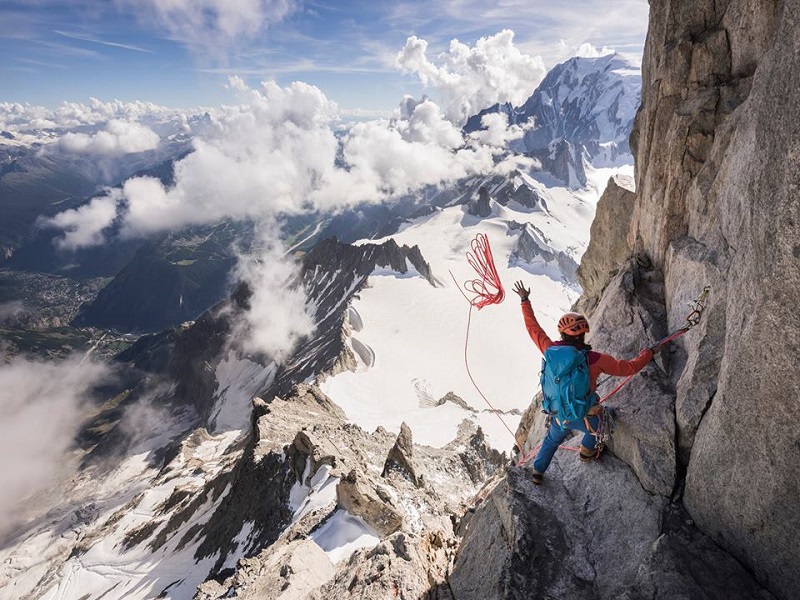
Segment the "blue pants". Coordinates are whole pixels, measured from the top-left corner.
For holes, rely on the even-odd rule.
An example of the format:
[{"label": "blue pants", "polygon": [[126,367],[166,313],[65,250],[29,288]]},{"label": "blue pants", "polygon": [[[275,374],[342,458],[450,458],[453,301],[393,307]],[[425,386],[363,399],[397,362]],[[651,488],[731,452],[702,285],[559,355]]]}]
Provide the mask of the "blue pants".
[{"label": "blue pants", "polygon": [[[566,422],[559,424],[556,418],[553,418],[547,433],[542,442],[541,447],[533,464],[535,470],[539,473],[544,473],[548,467],[558,447],[568,436],[572,430],[577,430],[584,433],[581,445],[588,449],[594,450],[596,441],[595,435],[587,429],[586,424],[583,419]],[[596,430],[599,424],[599,416],[592,416],[587,418],[592,429]]]}]

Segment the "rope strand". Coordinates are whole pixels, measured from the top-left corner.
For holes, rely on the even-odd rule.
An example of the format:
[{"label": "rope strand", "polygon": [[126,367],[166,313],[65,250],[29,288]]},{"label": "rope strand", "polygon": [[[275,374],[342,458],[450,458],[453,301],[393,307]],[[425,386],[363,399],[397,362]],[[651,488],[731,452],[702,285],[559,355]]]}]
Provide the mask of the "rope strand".
[{"label": "rope strand", "polygon": [[516,435],[506,423],[498,410],[492,404],[478,386],[471,372],[468,357],[468,351],[472,310],[474,306],[479,310],[485,306],[501,303],[506,295],[496,268],[488,238],[485,234],[479,233],[472,241],[466,256],[468,262],[479,276],[465,282],[463,287],[472,297],[467,296],[457,282],[451,271],[450,274],[459,290],[470,305],[464,347],[464,359],[467,372],[471,382],[478,393],[510,434],[521,451],[523,447]]}]

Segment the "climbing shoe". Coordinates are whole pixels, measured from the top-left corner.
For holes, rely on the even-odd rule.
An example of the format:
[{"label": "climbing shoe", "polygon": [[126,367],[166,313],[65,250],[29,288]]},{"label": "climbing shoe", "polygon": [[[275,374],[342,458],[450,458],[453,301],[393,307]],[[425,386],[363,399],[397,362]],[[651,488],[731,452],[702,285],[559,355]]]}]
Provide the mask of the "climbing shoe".
[{"label": "climbing shoe", "polygon": [[591,462],[597,458],[595,449],[590,450],[584,447],[585,446],[580,446],[579,453],[579,457],[582,462]]},{"label": "climbing shoe", "polygon": [[542,483],[543,479],[543,474],[538,472],[534,470],[532,474],[532,480],[534,484],[539,485]]}]

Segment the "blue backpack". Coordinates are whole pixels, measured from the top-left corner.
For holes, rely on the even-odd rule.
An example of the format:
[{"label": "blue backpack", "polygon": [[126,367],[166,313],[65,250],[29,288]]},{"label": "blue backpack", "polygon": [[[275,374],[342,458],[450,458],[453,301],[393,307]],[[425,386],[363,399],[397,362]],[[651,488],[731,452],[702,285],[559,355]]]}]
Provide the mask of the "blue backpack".
[{"label": "blue backpack", "polygon": [[591,389],[589,372],[588,357],[589,350],[581,350],[569,345],[551,345],[544,353],[540,380],[543,397],[543,408],[546,413],[557,416],[560,421],[571,421],[583,419],[594,403],[594,394]]}]

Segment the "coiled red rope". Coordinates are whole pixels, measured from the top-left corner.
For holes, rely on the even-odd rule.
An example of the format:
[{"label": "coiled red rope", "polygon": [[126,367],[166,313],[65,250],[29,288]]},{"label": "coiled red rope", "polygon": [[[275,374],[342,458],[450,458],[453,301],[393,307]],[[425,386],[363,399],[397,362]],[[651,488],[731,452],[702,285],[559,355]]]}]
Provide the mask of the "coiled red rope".
[{"label": "coiled red rope", "polygon": [[502,303],[505,296],[504,288],[497,272],[488,238],[485,234],[478,233],[469,246],[471,250],[467,252],[466,257],[468,262],[477,273],[478,278],[466,281],[463,286],[466,291],[473,294],[473,298],[467,298],[471,305],[479,309],[489,305]]},{"label": "coiled red rope", "polygon": [[463,288],[473,296],[469,298],[457,283],[454,275],[450,272],[451,276],[464,297],[470,304],[464,348],[464,360],[468,375],[475,389],[497,417],[521,449],[522,445],[515,434],[502,418],[499,411],[494,407],[478,386],[470,370],[468,356],[468,350],[472,308],[480,309],[486,306],[500,303],[504,300],[505,292],[496,268],[488,238],[485,234],[479,233],[472,241],[466,256],[468,262],[479,276],[465,282]]}]

